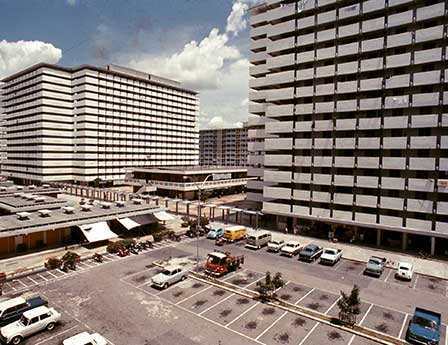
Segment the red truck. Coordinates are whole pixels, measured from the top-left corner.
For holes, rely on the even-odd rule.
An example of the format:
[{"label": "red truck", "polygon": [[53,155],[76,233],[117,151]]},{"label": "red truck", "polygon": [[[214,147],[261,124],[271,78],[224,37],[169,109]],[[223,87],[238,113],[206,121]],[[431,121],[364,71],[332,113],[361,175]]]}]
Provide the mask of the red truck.
[{"label": "red truck", "polygon": [[215,251],[208,254],[207,260],[205,266],[206,270],[206,274],[212,275],[216,277],[219,277],[236,270],[244,263],[244,255],[238,256],[234,256],[229,252],[225,252]]}]

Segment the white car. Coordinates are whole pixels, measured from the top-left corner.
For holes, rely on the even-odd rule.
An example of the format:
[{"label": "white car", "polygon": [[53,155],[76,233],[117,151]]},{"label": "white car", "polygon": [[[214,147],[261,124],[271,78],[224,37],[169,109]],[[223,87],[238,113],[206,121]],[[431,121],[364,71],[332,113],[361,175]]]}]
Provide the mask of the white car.
[{"label": "white car", "polygon": [[324,264],[328,264],[332,265],[336,264],[339,260],[341,260],[342,255],[342,251],[341,249],[331,248],[324,248],[324,250],[320,258],[320,263]]},{"label": "white car", "polygon": [[108,345],[108,343],[106,339],[99,334],[98,333],[90,334],[87,332],[82,332],[63,341],[63,345]]},{"label": "white car", "polygon": [[57,322],[61,319],[61,314],[54,309],[45,306],[42,306],[26,311],[19,320],[1,328],[0,331],[0,339],[7,344],[18,345],[23,339],[40,331],[46,329],[50,331],[54,329]]},{"label": "white car", "polygon": [[291,257],[292,257],[298,254],[302,248],[301,244],[299,242],[295,241],[288,241],[281,249],[280,251],[281,255],[285,255]]},{"label": "white car", "polygon": [[399,262],[397,272],[395,276],[396,276],[396,278],[407,280],[412,280],[414,269],[413,265],[410,263],[403,262]]},{"label": "white car", "polygon": [[164,267],[163,271],[155,275],[152,279],[152,285],[161,288],[166,288],[169,286],[187,278],[188,272],[184,270],[182,266],[176,265],[172,265]]},{"label": "white car", "polygon": [[277,252],[278,253],[286,244],[284,240],[280,239],[274,239],[270,241],[269,241],[267,245],[267,251]]}]

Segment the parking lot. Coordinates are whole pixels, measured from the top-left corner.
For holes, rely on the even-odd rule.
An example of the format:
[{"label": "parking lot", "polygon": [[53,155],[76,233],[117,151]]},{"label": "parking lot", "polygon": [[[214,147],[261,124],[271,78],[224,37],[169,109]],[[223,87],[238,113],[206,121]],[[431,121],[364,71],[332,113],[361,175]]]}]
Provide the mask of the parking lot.
[{"label": "parking lot", "polygon": [[[63,322],[52,332],[39,333],[23,343],[32,345],[61,344],[63,339],[82,331],[99,332],[113,344],[157,344],[176,343],[189,345],[198,344],[359,344],[375,344],[367,340],[289,312],[284,311],[190,278],[162,290],[151,287],[151,278],[161,269],[152,265],[156,260],[172,258],[184,258],[194,262],[196,258],[196,243],[190,239],[179,243],[165,242],[144,253],[124,258],[106,254],[104,262],[100,264],[91,260],[83,261],[75,272],[64,273],[58,270],[47,271],[21,278],[8,284],[4,291],[15,296],[25,291],[34,292],[49,300],[49,304],[63,313]],[[239,243],[219,248],[245,257],[243,268],[222,278],[226,282],[253,290],[266,271],[281,272],[287,284],[277,292],[278,297],[289,302],[336,317],[339,310],[336,304],[342,290],[349,292],[355,283],[360,286],[362,303],[358,323],[368,328],[403,339],[415,306],[421,306],[442,313],[444,323],[440,345],[447,345],[446,324],[448,313],[447,281],[416,274],[411,282],[398,281],[394,276],[395,271],[387,268],[379,279],[363,275],[365,264],[343,259],[334,266],[322,266],[318,262],[306,263],[263,250],[249,250]],[[212,240],[200,239],[201,266],[207,253],[217,248]]]}]

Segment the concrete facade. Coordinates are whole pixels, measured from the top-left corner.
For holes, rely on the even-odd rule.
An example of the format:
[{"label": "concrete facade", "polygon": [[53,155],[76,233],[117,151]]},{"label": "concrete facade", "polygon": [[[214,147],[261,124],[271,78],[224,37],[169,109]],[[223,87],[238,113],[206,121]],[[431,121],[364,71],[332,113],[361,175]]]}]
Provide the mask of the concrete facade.
[{"label": "concrete facade", "polygon": [[2,84],[0,81],[0,173],[2,170],[2,166],[6,159],[6,130],[5,123],[6,123],[3,106],[2,107],[3,93]]},{"label": "concrete facade", "polygon": [[[259,179],[248,184],[248,198],[262,203],[263,213],[274,215],[293,225],[301,220],[320,221],[359,228],[390,230],[383,232],[418,233],[428,239],[428,248],[434,252],[434,236],[448,233],[448,93],[446,89],[447,9],[445,1],[376,0],[364,1],[309,0],[297,1],[269,0],[265,3],[251,9],[250,74],[249,164],[248,175]],[[403,236],[403,249],[409,241]],[[378,245],[384,235],[379,231]]]},{"label": "concrete facade", "polygon": [[84,65],[74,68],[67,68],[46,64],[39,64],[4,79],[4,107],[6,122],[8,158],[4,165],[4,176],[21,183],[59,181],[87,184],[98,178],[105,181],[125,179],[125,168],[142,166],[195,165],[199,163],[199,137],[197,123],[199,100],[195,91],[183,89],[179,83],[149,74],[113,65],[102,68]]},{"label": "concrete facade", "polygon": [[200,166],[247,166],[247,124],[242,128],[205,129],[199,131],[200,155]]}]

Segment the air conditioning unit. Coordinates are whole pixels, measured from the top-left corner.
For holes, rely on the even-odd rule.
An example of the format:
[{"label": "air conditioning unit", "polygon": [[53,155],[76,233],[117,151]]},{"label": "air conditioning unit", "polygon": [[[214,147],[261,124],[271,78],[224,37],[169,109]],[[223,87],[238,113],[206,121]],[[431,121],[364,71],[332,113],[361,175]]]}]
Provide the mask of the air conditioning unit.
[{"label": "air conditioning unit", "polygon": [[21,220],[29,219],[30,215],[30,213],[28,212],[19,212],[17,213],[17,217],[20,221]]},{"label": "air conditioning unit", "polygon": [[92,205],[84,204],[85,205],[81,205],[82,212],[83,211],[89,211],[91,210],[93,206]]},{"label": "air conditioning unit", "polygon": [[125,205],[125,201],[116,201],[116,206],[119,207],[124,207]]},{"label": "air conditioning unit", "polygon": [[63,209],[64,213],[69,214],[73,214],[75,210],[75,208],[70,206],[64,206],[63,208],[62,206],[62,211]]},{"label": "air conditioning unit", "polygon": [[51,211],[47,209],[42,209],[44,210],[39,210],[37,211],[41,217],[50,217],[51,213]]}]

